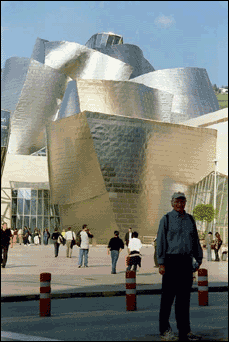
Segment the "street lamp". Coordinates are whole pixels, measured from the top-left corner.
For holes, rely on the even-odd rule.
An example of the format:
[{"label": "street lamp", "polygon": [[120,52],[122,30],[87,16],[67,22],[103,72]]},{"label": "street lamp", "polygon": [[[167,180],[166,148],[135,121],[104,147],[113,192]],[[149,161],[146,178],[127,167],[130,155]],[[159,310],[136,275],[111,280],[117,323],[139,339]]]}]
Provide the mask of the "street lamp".
[{"label": "street lamp", "polygon": [[[215,166],[214,171],[214,210],[216,214],[216,205],[217,189],[216,183],[217,177],[217,164],[218,160],[216,159],[214,159]],[[214,216],[213,227],[213,236],[215,236],[216,228],[216,216]]]}]

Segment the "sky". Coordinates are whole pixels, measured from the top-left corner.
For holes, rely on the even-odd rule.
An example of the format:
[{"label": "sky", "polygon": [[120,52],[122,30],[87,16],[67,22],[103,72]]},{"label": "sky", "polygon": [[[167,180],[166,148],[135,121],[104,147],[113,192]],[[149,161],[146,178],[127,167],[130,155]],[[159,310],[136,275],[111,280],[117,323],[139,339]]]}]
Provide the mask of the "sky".
[{"label": "sky", "polygon": [[37,37],[51,41],[67,41],[74,42],[84,45],[93,34],[101,32],[112,32],[122,35],[125,43],[137,45],[142,49],[144,56],[156,70],[163,69],[185,67],[197,67],[206,69],[211,82],[219,87],[228,85],[228,1],[223,1],[1,1],[1,68],[4,68],[5,61],[12,56],[25,57],[30,57]]}]

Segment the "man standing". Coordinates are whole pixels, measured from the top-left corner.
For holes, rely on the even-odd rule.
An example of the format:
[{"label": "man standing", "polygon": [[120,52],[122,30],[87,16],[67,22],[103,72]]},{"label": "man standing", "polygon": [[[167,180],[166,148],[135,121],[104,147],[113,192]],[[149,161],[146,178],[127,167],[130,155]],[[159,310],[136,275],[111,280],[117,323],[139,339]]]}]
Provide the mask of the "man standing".
[{"label": "man standing", "polygon": [[175,314],[180,341],[195,341],[201,338],[192,334],[190,326],[190,296],[193,279],[193,258],[195,258],[198,266],[195,268],[195,272],[199,268],[202,262],[203,254],[199,239],[195,222],[192,216],[186,213],[184,209],[186,204],[186,198],[184,193],[179,192],[173,194],[171,203],[173,210],[163,217],[160,222],[157,237],[157,256],[159,267],[159,273],[163,276],[162,281],[162,290],[159,320],[159,325],[161,340],[168,341],[179,340],[172,331],[169,323],[169,319],[172,305],[176,296],[175,309]]},{"label": "man standing", "polygon": [[89,238],[93,238],[93,236],[88,229],[86,224],[85,223],[82,227],[82,231],[80,233],[81,242],[80,246],[79,255],[79,259],[78,268],[81,268],[83,263],[83,258],[84,260],[84,267],[88,267],[88,261],[89,243]]},{"label": "man standing", "polygon": [[7,260],[9,246],[11,237],[12,237],[11,231],[8,227],[7,229],[7,223],[3,222],[1,230],[1,267],[4,268],[5,268]]},{"label": "man standing", "polygon": [[126,246],[128,247],[130,239],[132,238],[132,229],[133,228],[129,227],[129,231],[125,234],[125,238]]},{"label": "man standing", "polygon": [[114,237],[110,239],[107,249],[107,254],[109,255],[111,251],[112,269],[111,274],[116,274],[116,265],[118,260],[119,254],[122,249],[124,249],[124,244],[122,240],[122,239],[119,238],[119,233],[118,231],[114,231]]},{"label": "man standing", "polygon": [[65,233],[66,245],[66,256],[71,258],[72,252],[71,243],[73,239],[76,239],[75,231],[74,233],[71,229],[71,227],[68,227],[68,231]]}]

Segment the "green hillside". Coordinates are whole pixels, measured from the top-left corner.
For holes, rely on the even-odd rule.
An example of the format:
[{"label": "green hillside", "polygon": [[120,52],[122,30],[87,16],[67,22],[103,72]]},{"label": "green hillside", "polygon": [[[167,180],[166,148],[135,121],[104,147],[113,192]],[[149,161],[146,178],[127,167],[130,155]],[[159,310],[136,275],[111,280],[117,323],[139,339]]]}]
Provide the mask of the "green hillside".
[{"label": "green hillside", "polygon": [[220,109],[227,108],[228,108],[228,94],[216,94],[216,96],[218,100]]}]

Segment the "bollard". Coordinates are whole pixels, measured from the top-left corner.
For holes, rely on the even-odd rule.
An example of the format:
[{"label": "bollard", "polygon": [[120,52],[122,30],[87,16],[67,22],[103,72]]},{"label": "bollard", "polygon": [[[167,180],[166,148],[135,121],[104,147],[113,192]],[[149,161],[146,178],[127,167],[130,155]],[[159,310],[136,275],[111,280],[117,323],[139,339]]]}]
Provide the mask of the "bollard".
[{"label": "bollard", "polygon": [[126,271],[126,311],[135,311],[137,310],[136,301],[136,275],[135,271]]},{"label": "bollard", "polygon": [[198,298],[199,306],[208,306],[208,274],[207,269],[199,269],[198,272]]},{"label": "bollard", "polygon": [[51,316],[51,300],[50,296],[51,290],[50,284],[51,280],[51,274],[49,273],[41,273],[40,276],[40,299],[39,306],[40,316],[42,317],[47,316]]}]

